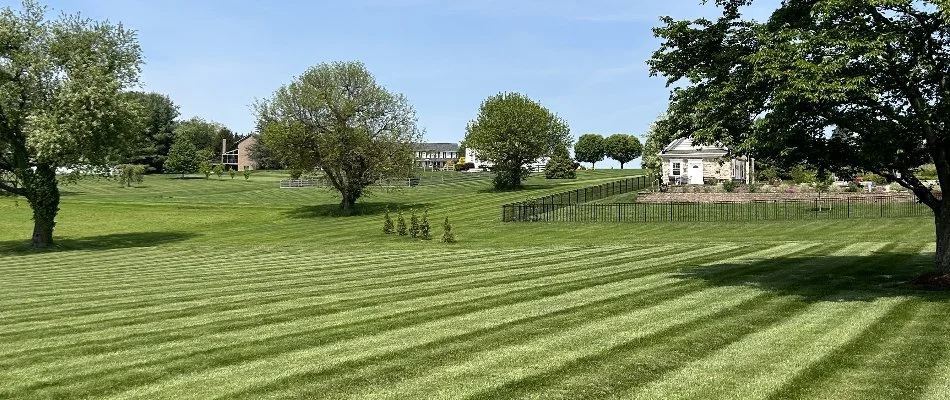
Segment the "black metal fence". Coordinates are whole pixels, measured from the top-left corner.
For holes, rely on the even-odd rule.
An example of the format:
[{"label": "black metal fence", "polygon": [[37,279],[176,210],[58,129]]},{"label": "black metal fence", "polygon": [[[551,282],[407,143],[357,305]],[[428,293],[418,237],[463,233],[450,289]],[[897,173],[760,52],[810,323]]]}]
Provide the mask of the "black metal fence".
[{"label": "black metal fence", "polygon": [[525,219],[522,217],[527,215],[528,210],[545,210],[544,213],[551,213],[566,208],[618,195],[637,191],[646,187],[650,183],[645,176],[639,176],[603,184],[554,194],[521,202],[506,204],[502,206],[502,220],[505,222],[537,220],[532,218]]},{"label": "black metal fence", "polygon": [[721,221],[791,220],[916,217],[933,215],[928,207],[912,199],[888,197],[854,197],[850,198],[801,200],[796,199],[764,200],[743,203],[733,202],[710,202],[630,203],[600,204],[577,204],[571,205],[536,203],[525,203],[503,205],[503,220],[507,222],[616,222]]}]

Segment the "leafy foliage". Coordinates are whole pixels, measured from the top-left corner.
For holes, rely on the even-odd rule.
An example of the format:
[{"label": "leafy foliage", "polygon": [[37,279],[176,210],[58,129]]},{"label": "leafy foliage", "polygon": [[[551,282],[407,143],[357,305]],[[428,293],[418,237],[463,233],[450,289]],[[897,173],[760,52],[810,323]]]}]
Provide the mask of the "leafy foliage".
[{"label": "leafy foliage", "polygon": [[584,134],[579,137],[577,142],[574,147],[575,158],[580,162],[586,162],[591,163],[591,168],[593,169],[596,162],[602,161],[605,157],[607,153],[607,147],[605,139],[601,136],[596,134]]},{"label": "leafy foliage", "polygon": [[130,187],[135,183],[142,183],[146,169],[145,165],[124,164],[117,166],[118,172],[117,177],[119,181],[123,186]]},{"label": "leafy foliage", "polygon": [[728,193],[732,193],[735,192],[738,186],[736,182],[732,180],[725,180],[727,181],[723,181],[722,186],[724,190]]},{"label": "leafy foliage", "polygon": [[395,233],[395,231],[394,224],[390,216],[390,213],[388,208],[387,208],[384,215],[384,220],[383,233],[387,234],[391,234]]},{"label": "leafy foliage", "polygon": [[483,102],[475,119],[468,124],[464,142],[467,147],[477,150],[478,158],[493,162],[495,172],[494,185],[496,189],[503,190],[520,188],[522,180],[530,173],[524,166],[550,154],[559,148],[570,145],[570,131],[565,121],[535,101],[520,93],[500,93],[490,97]]},{"label": "leafy foliage", "polygon": [[403,216],[401,210],[399,213],[398,211],[397,222],[397,231],[398,235],[403,236],[409,235],[408,234],[408,230],[406,222]]},{"label": "leafy foliage", "polygon": [[321,169],[330,183],[342,195],[341,207],[347,212],[372,184],[379,180],[405,177],[413,162],[411,144],[421,141],[422,133],[416,125],[415,112],[404,96],[391,93],[378,84],[361,62],[339,62],[318,65],[309,69],[289,84],[278,89],[271,98],[257,104],[258,126],[262,128],[262,139],[290,168]]},{"label": "leafy foliage", "polygon": [[198,168],[199,172],[205,176],[207,180],[214,171],[214,166],[212,162],[213,153],[207,149],[203,149],[196,152],[196,157],[198,161]]},{"label": "leafy foliage", "polygon": [[444,221],[442,226],[443,232],[440,238],[440,242],[445,243],[456,243],[456,238],[454,231],[453,233],[453,228],[449,221],[447,216]]},{"label": "leafy foliage", "polygon": [[420,222],[418,217],[414,209],[411,212],[409,228],[409,235],[413,238],[418,238],[421,230],[420,226]]},{"label": "leafy foliage", "polygon": [[567,146],[557,149],[547,163],[544,171],[546,179],[576,179],[576,174],[575,163],[570,157]]},{"label": "leafy foliage", "polygon": [[424,210],[419,226],[419,235],[422,240],[431,240],[431,229],[430,224],[428,220],[428,210]]},{"label": "leafy foliage", "polygon": [[815,177],[816,175],[815,171],[809,169],[803,165],[796,165],[790,170],[790,174],[792,178],[792,181],[796,184],[802,184],[811,183],[815,181]]},{"label": "leafy foliage", "polygon": [[724,0],[715,2],[722,8],[721,18],[710,20],[678,21],[665,16],[654,32],[663,42],[650,61],[651,73],[665,76],[668,84],[674,87],[668,112],[670,122],[676,131],[689,132],[696,142],[719,142],[736,153],[771,158],[790,165],[806,163],[820,170],[849,176],[856,171],[874,172],[909,189],[934,211],[937,228],[937,267],[950,275],[950,204],[915,175],[922,165],[934,163],[942,193],[950,190],[950,43],[950,27],[945,0],[823,0],[782,2],[765,24],[742,18],[742,8],[749,0]]},{"label": "leafy foliage", "polygon": [[131,155],[131,162],[145,164],[150,171],[162,172],[171,146],[174,141],[174,133],[180,113],[178,108],[167,95],[153,92],[146,92],[134,91],[125,93],[131,100],[139,103],[144,115],[144,129],[136,150]]},{"label": "leafy foliage", "polygon": [[674,140],[675,136],[665,116],[661,116],[652,124],[646,135],[646,139],[643,148],[641,164],[643,168],[649,171],[654,178],[659,178],[662,174],[662,161],[659,156],[660,152]]},{"label": "leafy foliage", "polygon": [[211,169],[214,174],[216,175],[219,180],[221,179],[224,172],[224,168],[223,164],[218,163],[213,165]]},{"label": "leafy foliage", "polygon": [[25,197],[33,211],[34,228],[32,244],[35,248],[51,246],[60,197],[56,172],[57,167],[77,164],[94,165],[112,165],[127,158],[140,143],[143,122],[141,105],[122,93],[137,84],[141,62],[141,52],[133,32],[111,23],[94,21],[74,15],[63,15],[55,20],[46,20],[47,10],[34,1],[26,0],[18,11],[6,6],[0,12],[0,126],[0,174],[13,177],[12,181],[0,181],[0,190]]},{"label": "leafy foliage", "polygon": [[232,181],[234,179],[236,175],[236,171],[234,169],[230,168],[228,168],[228,173]]},{"label": "leafy foliage", "polygon": [[248,166],[244,166],[243,173],[243,175],[246,181],[249,180],[249,179],[251,175],[251,171],[249,167]]},{"label": "leafy foliage", "polygon": [[185,174],[197,172],[199,166],[197,151],[193,144],[187,141],[177,141],[172,144],[167,158],[164,163],[164,170],[168,172],[181,174],[182,178]]},{"label": "leafy foliage", "polygon": [[277,170],[287,168],[287,165],[283,162],[280,159],[267,144],[264,139],[265,135],[259,135],[256,141],[248,147],[249,157],[254,164],[256,169],[267,170]]},{"label": "leafy foliage", "polygon": [[635,136],[624,134],[615,134],[605,138],[606,156],[619,162],[622,170],[625,164],[639,157],[643,154],[643,148],[639,140]]}]

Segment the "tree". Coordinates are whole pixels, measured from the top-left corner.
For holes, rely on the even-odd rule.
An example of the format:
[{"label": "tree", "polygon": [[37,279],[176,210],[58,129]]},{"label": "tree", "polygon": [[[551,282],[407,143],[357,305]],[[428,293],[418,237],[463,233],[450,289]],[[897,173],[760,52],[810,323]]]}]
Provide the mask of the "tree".
[{"label": "tree", "polygon": [[201,149],[196,152],[196,157],[198,165],[198,171],[205,176],[205,179],[208,179],[213,172],[214,174],[214,166],[212,162],[212,159],[214,156],[212,151],[205,149]]},{"label": "tree", "polygon": [[640,142],[635,136],[624,134],[615,134],[605,138],[606,155],[611,158],[619,162],[622,170],[625,164],[641,156],[643,152],[642,146]]},{"label": "tree", "polygon": [[193,144],[186,140],[181,140],[173,143],[169,151],[168,156],[163,165],[164,172],[179,173],[183,179],[187,173],[195,173],[199,168],[199,161],[197,151]]},{"label": "tree", "polygon": [[192,144],[197,151],[206,151],[211,153],[210,158],[220,154],[221,150],[221,136],[227,136],[227,133],[222,134],[223,127],[219,124],[207,121],[198,117],[194,117],[187,120],[179,122],[174,130],[175,141],[186,141]]},{"label": "tree", "polygon": [[25,0],[18,12],[7,6],[0,11],[0,127],[0,175],[10,177],[0,182],[0,190],[26,198],[33,212],[34,227],[32,239],[32,247],[47,247],[53,243],[53,231],[60,200],[56,170],[61,166],[113,164],[127,156],[142,128],[141,108],[122,93],[137,84],[141,62],[141,53],[134,33],[118,25],[81,18],[77,15],[64,15],[55,20],[46,20],[46,8],[31,0]]},{"label": "tree", "polygon": [[286,167],[267,145],[262,139],[262,136],[258,136],[257,140],[248,147],[249,157],[254,164],[256,169],[267,170],[276,170],[285,169]]},{"label": "tree", "polygon": [[387,234],[391,234],[395,233],[394,223],[393,222],[390,216],[389,209],[387,208],[385,212],[384,219],[383,233]]},{"label": "tree", "polygon": [[605,141],[602,136],[595,134],[585,134],[580,136],[574,148],[575,158],[580,162],[587,162],[591,163],[591,169],[593,169],[596,162],[603,160],[606,155],[607,150]]},{"label": "tree", "polygon": [[162,172],[164,163],[174,139],[174,131],[180,114],[178,106],[174,104],[167,95],[151,92],[134,91],[125,93],[133,101],[138,102],[144,110],[144,129],[142,133],[141,144],[137,152],[131,158],[131,162],[147,165],[149,169],[158,172]]},{"label": "tree", "polygon": [[557,149],[546,164],[544,173],[546,179],[576,179],[575,163],[570,157],[568,150],[566,146],[562,146]]},{"label": "tree", "polygon": [[337,62],[318,65],[309,69],[289,84],[278,89],[271,98],[257,104],[256,109],[263,140],[289,167],[310,170],[320,168],[332,186],[341,196],[341,208],[348,213],[371,185],[380,180],[407,178],[413,163],[412,143],[421,142],[422,134],[416,123],[415,112],[404,96],[390,92],[378,84],[361,62]]},{"label": "tree", "polygon": [[428,212],[429,211],[425,210],[422,216],[419,228],[419,235],[422,240],[431,240],[431,229],[430,224],[428,220]]},{"label": "tree", "polygon": [[446,217],[443,223],[443,233],[440,239],[440,242],[445,243],[456,243],[456,238],[452,226],[449,221],[448,217]]},{"label": "tree", "polygon": [[714,20],[676,21],[666,16],[654,31],[663,42],[650,61],[651,73],[664,76],[673,88],[668,119],[677,131],[688,132],[699,143],[719,142],[740,155],[771,156],[790,164],[804,162],[835,174],[856,171],[871,171],[907,188],[934,211],[937,245],[935,265],[939,275],[950,275],[950,202],[922,183],[916,175],[923,164],[935,164],[942,193],[950,192],[950,32],[947,2],[932,0],[820,0],[783,2],[766,23],[742,19],[742,7],[748,0],[721,0],[722,16]]},{"label": "tree", "polygon": [[490,97],[482,103],[477,118],[469,123],[464,141],[465,146],[477,150],[478,158],[493,162],[495,174],[494,185],[496,189],[503,190],[521,188],[521,182],[529,173],[525,165],[551,155],[558,147],[570,146],[570,131],[566,122],[540,104],[519,93],[501,93]]},{"label": "tree", "polygon": [[420,226],[419,219],[416,214],[414,209],[411,212],[409,230],[409,235],[413,238],[418,238],[420,231]]},{"label": "tree", "polygon": [[656,178],[661,178],[662,170],[662,161],[659,155],[662,150],[672,142],[675,136],[669,128],[665,114],[652,123],[647,133],[643,148],[641,163],[642,168],[648,170]]},{"label": "tree", "polygon": [[132,187],[133,183],[143,183],[146,166],[142,165],[124,164],[118,166],[118,179],[121,184],[126,187]]},{"label": "tree", "polygon": [[408,234],[408,230],[406,222],[403,216],[401,211],[399,211],[397,217],[397,231],[398,235],[403,236],[409,235]]}]

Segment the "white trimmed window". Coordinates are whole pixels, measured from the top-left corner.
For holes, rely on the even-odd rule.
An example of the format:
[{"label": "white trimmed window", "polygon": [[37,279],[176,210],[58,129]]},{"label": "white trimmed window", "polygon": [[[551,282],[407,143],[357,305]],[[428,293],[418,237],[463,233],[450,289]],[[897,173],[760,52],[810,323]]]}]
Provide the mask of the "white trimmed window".
[{"label": "white trimmed window", "polygon": [[675,176],[680,176],[681,174],[681,163],[679,162],[672,162],[672,175]]}]

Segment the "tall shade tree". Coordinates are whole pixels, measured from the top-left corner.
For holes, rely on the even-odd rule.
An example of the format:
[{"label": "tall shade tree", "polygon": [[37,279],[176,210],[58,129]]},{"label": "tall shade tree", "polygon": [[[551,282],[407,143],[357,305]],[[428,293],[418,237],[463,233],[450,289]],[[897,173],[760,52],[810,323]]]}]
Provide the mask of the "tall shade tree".
[{"label": "tall shade tree", "polygon": [[151,92],[134,91],[125,94],[139,103],[144,110],[144,129],[138,151],[132,154],[131,163],[147,165],[151,171],[162,172],[164,163],[167,158],[171,146],[174,141],[174,131],[180,113],[178,108],[167,95]]},{"label": "tall shade tree", "polygon": [[742,9],[750,0],[718,0],[723,15],[715,20],[676,21],[666,16],[654,31],[663,43],[649,63],[653,74],[663,75],[673,88],[668,119],[675,131],[686,132],[701,143],[720,142],[736,152],[784,160],[787,164],[808,163],[822,170],[846,175],[860,170],[876,173],[911,190],[934,213],[937,239],[936,264],[938,274],[950,275],[950,201],[916,178],[921,166],[932,162],[936,167],[941,193],[950,193],[950,44],[950,17],[945,0],[834,0],[784,1],[764,24],[742,18]]},{"label": "tall shade tree", "polygon": [[577,142],[574,147],[575,159],[580,162],[586,162],[591,163],[592,170],[594,167],[596,162],[602,161],[605,157],[607,153],[607,149],[605,140],[601,135],[593,134],[584,134],[579,137]]},{"label": "tall shade tree", "polygon": [[55,20],[46,20],[46,8],[32,1],[24,1],[19,11],[8,7],[0,11],[0,136],[0,176],[6,177],[0,184],[0,189],[26,198],[33,212],[34,227],[32,241],[33,247],[47,247],[53,243],[53,231],[60,200],[58,187],[57,168],[62,166],[106,164],[125,155],[143,128],[140,121],[141,107],[121,93],[137,83],[140,70],[141,55],[135,34],[119,25],[80,18],[76,15],[64,15]]},{"label": "tall shade tree", "polygon": [[412,143],[420,142],[423,135],[418,127],[414,110],[404,95],[392,93],[378,83],[361,62],[335,62],[320,64],[309,69],[290,83],[277,90],[272,97],[257,104],[258,122],[263,141],[291,168],[311,170],[317,168],[321,169],[332,186],[342,197],[341,208],[348,213],[361,196],[376,182],[383,179],[407,177],[413,165]]},{"label": "tall shade tree", "polygon": [[469,123],[464,141],[466,147],[472,148],[480,159],[491,161],[495,172],[494,185],[496,189],[505,190],[520,188],[522,181],[530,172],[525,166],[542,158],[550,156],[560,147],[570,146],[570,129],[565,121],[535,101],[520,93],[500,93],[486,99],[482,104],[476,119]]},{"label": "tall shade tree", "polygon": [[620,162],[620,168],[623,169],[625,164],[641,156],[643,152],[642,146],[639,140],[635,136],[624,134],[615,134],[605,138],[606,155],[610,158]]},{"label": "tall shade tree", "polygon": [[238,135],[234,133],[219,123],[207,121],[199,117],[193,117],[177,124],[174,130],[174,141],[187,141],[198,151],[207,151],[216,156],[220,156],[222,151],[222,139],[226,139],[230,145],[237,141]]}]

